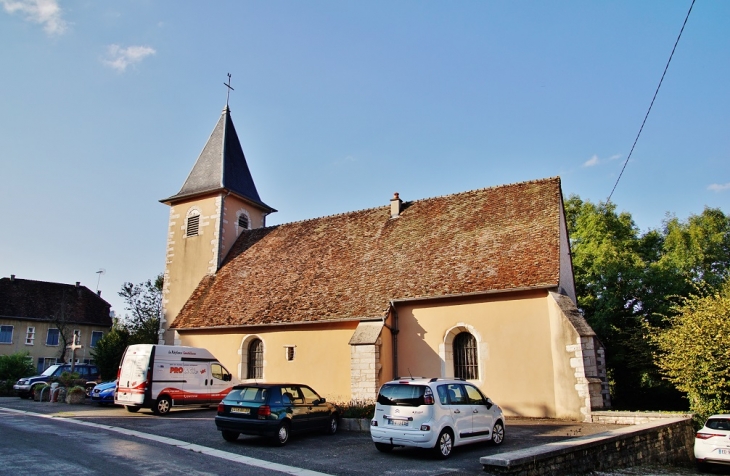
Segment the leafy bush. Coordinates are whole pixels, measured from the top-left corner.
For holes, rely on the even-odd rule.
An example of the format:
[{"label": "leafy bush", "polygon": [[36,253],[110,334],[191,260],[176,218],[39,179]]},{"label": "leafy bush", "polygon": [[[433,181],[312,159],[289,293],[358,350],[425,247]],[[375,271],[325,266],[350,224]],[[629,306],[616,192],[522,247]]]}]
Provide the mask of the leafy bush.
[{"label": "leafy bush", "polygon": [[730,280],[727,280],[718,291],[706,290],[683,300],[679,305],[675,306],[676,316],[670,319],[670,328],[656,332],[653,338],[657,344],[659,351],[656,356],[657,364],[667,378],[680,390],[687,393],[691,409],[696,415],[696,422],[703,421],[710,415],[724,412],[730,409],[730,351],[728,351],[728,341],[730,337]]},{"label": "leafy bush", "polygon": [[337,405],[340,410],[340,416],[343,418],[356,418],[360,419],[362,418],[369,419],[373,417],[375,410],[375,402],[371,400],[356,400],[358,399],[345,403],[338,403]]},{"label": "leafy bush", "polygon": [[19,352],[13,354],[0,356],[0,381],[5,380],[15,382],[20,378],[35,375],[36,372],[28,352]]}]

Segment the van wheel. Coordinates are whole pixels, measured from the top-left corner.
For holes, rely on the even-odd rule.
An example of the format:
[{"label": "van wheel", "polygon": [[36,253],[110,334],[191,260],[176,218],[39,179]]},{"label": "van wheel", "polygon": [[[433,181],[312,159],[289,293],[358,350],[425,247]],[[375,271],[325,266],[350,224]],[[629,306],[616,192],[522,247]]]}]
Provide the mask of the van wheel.
[{"label": "van wheel", "polygon": [[222,430],[222,436],[225,441],[232,442],[236,441],[238,438],[240,433],[228,430]]},{"label": "van wheel", "polygon": [[133,413],[135,413],[139,411],[140,409],[140,407],[136,406],[125,406],[125,408],[128,412]]},{"label": "van wheel", "polygon": [[376,449],[380,452],[385,453],[389,453],[393,450],[394,446],[390,444],[380,443],[376,442],[375,445]]},{"label": "van wheel", "polygon": [[443,429],[439,435],[433,450],[436,456],[440,459],[445,459],[449,457],[453,449],[453,437],[451,433],[448,429]]},{"label": "van wheel", "polygon": [[328,425],[325,429],[325,433],[329,435],[333,435],[337,433],[338,427],[338,420],[337,415],[331,415],[328,421]]},{"label": "van wheel", "polygon": [[171,399],[167,396],[162,396],[164,397],[159,398],[156,403],[153,410],[155,414],[160,415],[165,415],[169,413],[172,405]]},{"label": "van wheel", "polygon": [[274,441],[277,446],[284,446],[288,442],[290,433],[290,429],[288,423],[282,422],[277,431]]},{"label": "van wheel", "polygon": [[492,436],[491,443],[494,445],[501,445],[504,440],[504,432],[505,434],[504,426],[501,421],[497,421],[494,426],[492,430]]}]

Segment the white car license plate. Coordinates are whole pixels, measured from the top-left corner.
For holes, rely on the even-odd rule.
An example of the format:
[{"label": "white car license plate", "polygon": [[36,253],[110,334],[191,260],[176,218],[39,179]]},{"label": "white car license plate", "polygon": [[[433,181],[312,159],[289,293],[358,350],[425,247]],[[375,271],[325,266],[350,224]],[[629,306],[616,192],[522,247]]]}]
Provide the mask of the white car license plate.
[{"label": "white car license plate", "polygon": [[719,454],[724,455],[730,455],[730,449],[720,449],[718,450]]},{"label": "white car license plate", "polygon": [[405,420],[390,420],[389,418],[388,423],[389,425],[396,426],[408,426],[408,424],[409,422]]},{"label": "white car license plate", "polygon": [[250,414],[250,409],[248,408],[233,407],[230,409],[231,413],[233,413]]}]

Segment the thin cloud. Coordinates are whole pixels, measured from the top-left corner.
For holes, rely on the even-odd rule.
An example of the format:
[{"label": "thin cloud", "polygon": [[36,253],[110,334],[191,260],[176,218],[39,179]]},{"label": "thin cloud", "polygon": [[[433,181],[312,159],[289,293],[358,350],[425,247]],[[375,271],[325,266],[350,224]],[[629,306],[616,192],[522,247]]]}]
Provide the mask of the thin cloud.
[{"label": "thin cloud", "polygon": [[42,25],[45,32],[49,35],[62,35],[67,29],[67,23],[62,17],[62,11],[56,0],[0,0],[5,11],[10,14],[19,13],[25,15],[25,20]]},{"label": "thin cloud", "polygon": [[354,156],[350,155],[347,156],[343,158],[341,158],[335,159],[334,163],[336,166],[340,166],[349,164],[354,163],[358,161]]},{"label": "thin cloud", "polygon": [[156,50],[147,46],[132,46],[125,48],[118,46],[120,45],[113,44],[108,47],[107,58],[103,62],[107,65],[120,72],[126,71],[127,67],[140,62],[148,56],[156,54]]},{"label": "thin cloud", "polygon": [[597,155],[593,155],[590,159],[583,164],[583,167],[590,167],[598,165],[600,163],[600,159]]},{"label": "thin cloud", "polygon": [[595,153],[590,159],[583,163],[583,167],[591,167],[596,166],[607,161],[612,161],[621,158],[621,154],[617,154],[613,155],[606,159],[600,159]]},{"label": "thin cloud", "polygon": [[707,189],[713,191],[718,192],[722,192],[730,189],[730,183],[726,183],[724,184],[712,184],[707,187]]}]

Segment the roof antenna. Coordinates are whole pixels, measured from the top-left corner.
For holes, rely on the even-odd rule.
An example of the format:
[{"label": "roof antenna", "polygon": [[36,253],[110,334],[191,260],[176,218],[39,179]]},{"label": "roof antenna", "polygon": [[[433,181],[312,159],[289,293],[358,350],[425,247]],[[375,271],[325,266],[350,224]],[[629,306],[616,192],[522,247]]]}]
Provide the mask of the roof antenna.
[{"label": "roof antenna", "polygon": [[105,274],[106,270],[104,268],[100,268],[97,272],[96,270],[96,274],[98,274],[97,285],[96,290],[98,294],[100,280],[102,275]]},{"label": "roof antenna", "polygon": [[409,367],[408,369],[409,375],[412,381],[413,379],[414,381],[414,377],[413,377],[411,372]]},{"label": "roof antenna", "polygon": [[229,73],[227,74],[228,78],[228,83],[222,83],[228,88],[227,92],[226,107],[228,107],[229,101],[230,91],[234,90],[234,88],[232,88],[230,84],[231,80],[231,74]]}]

